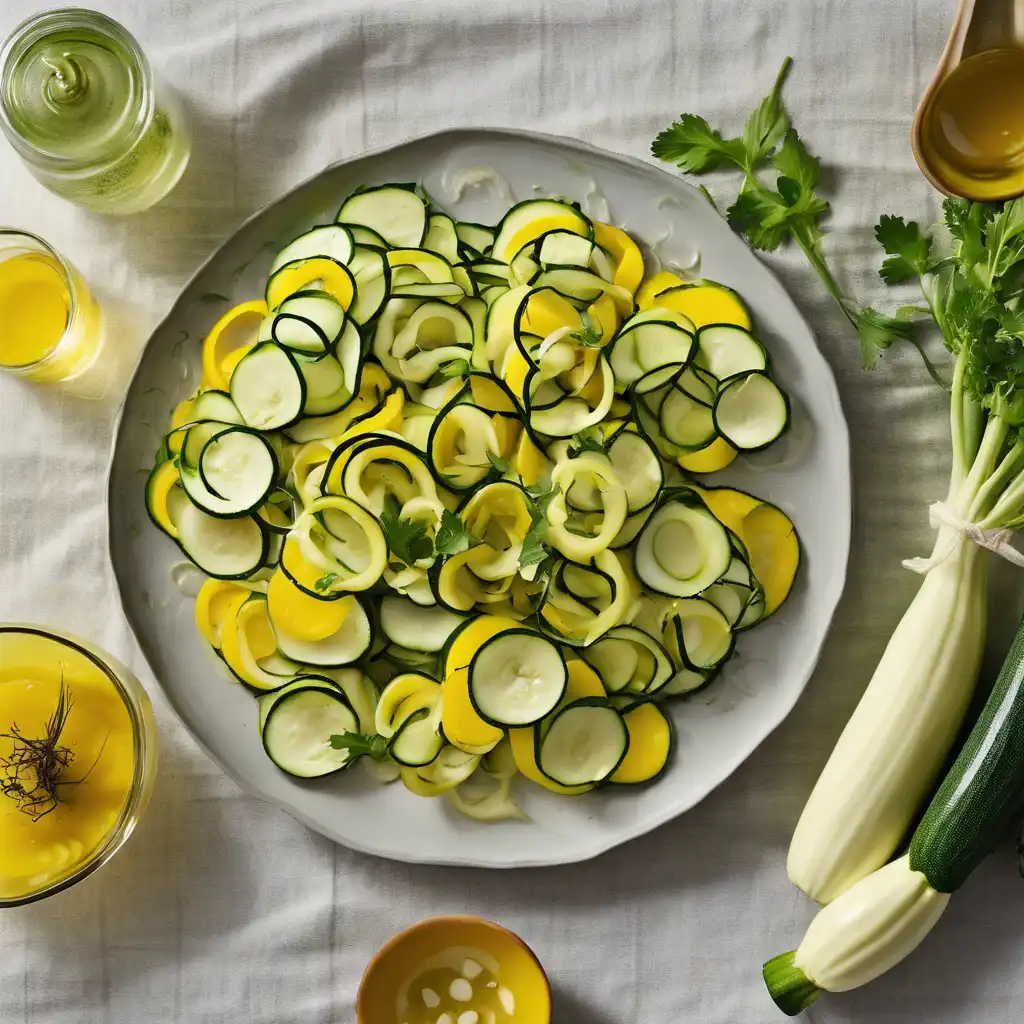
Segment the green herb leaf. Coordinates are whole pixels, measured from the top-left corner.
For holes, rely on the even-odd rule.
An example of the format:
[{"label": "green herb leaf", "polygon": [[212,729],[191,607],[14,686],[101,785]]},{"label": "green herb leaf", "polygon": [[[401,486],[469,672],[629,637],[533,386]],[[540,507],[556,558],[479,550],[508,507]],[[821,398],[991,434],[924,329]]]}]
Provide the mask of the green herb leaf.
[{"label": "green herb leaf", "polygon": [[388,493],[380,519],[388,546],[389,552],[403,563],[410,566],[420,559],[429,558],[433,552],[434,547],[427,533],[427,524],[421,520],[412,520],[400,518],[400,505],[393,495]]},{"label": "green herb leaf", "polygon": [[787,57],[781,67],[771,91],[749,117],[744,128],[743,141],[748,169],[752,168],[768,155],[773,152],[789,128],[789,121],[781,101],[781,89],[786,75],[791,64],[791,59]]},{"label": "green herb leaf", "polygon": [[350,756],[349,761],[353,760],[359,756],[365,755],[377,761],[385,761],[389,755],[389,742],[381,735],[369,735],[353,732],[340,734],[332,734],[329,739],[332,748],[337,750],[348,749]]},{"label": "green herb leaf", "polygon": [[875,228],[875,236],[887,254],[879,273],[888,284],[894,284],[912,277],[921,277],[929,270],[932,242],[921,231],[919,225],[913,221],[906,222],[902,217],[883,215]]},{"label": "green herb leaf", "polygon": [[507,461],[499,456],[491,450],[487,450],[487,457],[490,464],[498,473],[503,475],[508,472],[508,465]]},{"label": "green herb leaf", "polygon": [[547,511],[551,501],[561,492],[558,486],[547,491],[530,494],[531,502],[531,525],[525,536],[518,561],[520,569],[539,564],[549,556],[544,542],[547,526]]},{"label": "green herb leaf", "polygon": [[727,220],[734,230],[745,237],[752,247],[765,251],[773,251],[791,236],[792,226],[789,221],[790,206],[782,196],[774,192],[749,190],[741,192],[726,214]]},{"label": "green herb leaf", "polygon": [[912,341],[914,337],[914,325],[908,320],[903,320],[881,313],[870,307],[865,307],[855,312],[855,324],[857,328],[861,345],[862,364],[865,369],[874,369],[884,351],[896,341]]},{"label": "green herb leaf", "polygon": [[731,163],[743,167],[745,159],[745,148],[741,139],[723,139],[719,133],[711,128],[703,118],[693,114],[682,114],[671,127],[661,132],[652,143],[652,154],[659,159],[676,164],[684,172],[701,173],[711,170],[725,163]]},{"label": "green herb leaf", "polygon": [[781,175],[796,182],[802,193],[815,190],[820,174],[820,161],[809,153],[795,129],[791,128],[785,134],[782,145],[772,157],[772,164]]},{"label": "green herb leaf", "polygon": [[592,322],[587,322],[580,328],[569,333],[568,337],[572,340],[587,347],[600,347],[603,339],[603,332],[598,324],[596,327]]},{"label": "green herb leaf", "polygon": [[446,380],[464,377],[470,372],[470,366],[467,360],[457,359],[446,364],[439,370],[439,375]]},{"label": "green herb leaf", "polygon": [[595,428],[573,435],[568,450],[568,458],[575,458],[585,452],[593,452],[603,455],[607,455],[607,449],[599,432]]},{"label": "green herb leaf", "polygon": [[466,550],[478,542],[469,532],[459,517],[446,509],[442,514],[442,520],[435,537],[435,549],[439,554],[450,556]]},{"label": "green herb leaf", "polygon": [[317,592],[327,592],[335,582],[341,578],[339,574],[333,572],[329,572],[316,580],[314,587]]}]

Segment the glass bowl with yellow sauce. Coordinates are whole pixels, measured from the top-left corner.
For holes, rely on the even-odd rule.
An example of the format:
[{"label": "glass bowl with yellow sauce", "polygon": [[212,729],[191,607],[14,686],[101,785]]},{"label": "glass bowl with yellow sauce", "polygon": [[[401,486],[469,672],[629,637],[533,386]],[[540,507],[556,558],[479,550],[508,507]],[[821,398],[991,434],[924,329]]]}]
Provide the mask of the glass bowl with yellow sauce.
[{"label": "glass bowl with yellow sauce", "polygon": [[393,937],[378,952],[365,971],[357,996],[356,1017],[359,1024],[551,1024],[551,995],[549,981],[537,957],[521,938],[495,923],[473,916],[444,916],[425,919]]},{"label": "glass bowl with yellow sauce", "polygon": [[53,895],[82,880],[110,860],[132,834],[150,798],[156,772],[157,735],[149,698],[138,680],[122,665],[87,642],[65,634],[26,624],[0,624],[0,908],[25,904]]}]

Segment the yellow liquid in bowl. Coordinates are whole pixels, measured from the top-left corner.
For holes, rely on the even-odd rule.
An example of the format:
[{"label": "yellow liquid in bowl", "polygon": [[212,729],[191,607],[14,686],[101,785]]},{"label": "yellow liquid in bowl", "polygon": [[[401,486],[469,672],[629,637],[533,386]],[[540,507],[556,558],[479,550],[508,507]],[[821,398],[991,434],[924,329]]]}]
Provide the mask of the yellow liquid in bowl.
[{"label": "yellow liquid in bowl", "polygon": [[1024,50],[1000,48],[977,53],[961,62],[938,89],[929,107],[923,127],[922,144],[929,154],[942,181],[950,191],[979,199],[1003,198],[1024,192]]},{"label": "yellow liquid in bowl", "polygon": [[[13,899],[28,895],[68,876],[104,843],[117,824],[131,789],[134,775],[134,737],[131,719],[120,694],[100,669],[65,669],[59,664],[42,665],[28,673],[24,665],[0,666],[0,767],[0,781],[9,781],[0,800],[0,898]],[[15,794],[9,791],[10,761],[23,747],[13,733],[28,741],[43,738],[60,696],[62,671],[71,705],[57,743],[73,754],[69,764],[59,775],[58,801],[49,812],[35,820]],[[31,787],[36,779],[31,774],[22,777],[22,784]]]},{"label": "yellow liquid in bowl", "polygon": [[9,368],[41,383],[69,379],[92,365],[98,355],[102,340],[102,327],[99,309],[87,287],[74,270],[70,270],[74,296],[73,300],[62,264],[49,255],[41,252],[28,252],[0,260],[0,367]]}]

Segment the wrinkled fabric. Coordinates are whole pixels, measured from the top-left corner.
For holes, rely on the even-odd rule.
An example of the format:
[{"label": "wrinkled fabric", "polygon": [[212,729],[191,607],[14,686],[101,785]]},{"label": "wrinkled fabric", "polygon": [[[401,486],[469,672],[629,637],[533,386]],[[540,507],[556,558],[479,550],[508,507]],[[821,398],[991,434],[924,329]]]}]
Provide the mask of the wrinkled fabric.
[{"label": "wrinkled fabric", "polygon": [[[909,142],[910,115],[939,54],[954,5],[950,0],[881,4],[866,0],[377,0],[93,1],[134,31],[151,60],[188,100],[197,131],[192,165],[172,197],[150,212],[120,221],[83,212],[42,191],[7,146],[0,145],[0,222],[28,227],[52,241],[91,281],[108,314],[114,387],[97,402],[0,378],[0,620],[51,622],[98,642],[136,669],[154,698],[162,737],[161,772],[150,812],[128,848],[94,878],[43,904],[0,914],[0,1021],[57,1024],[350,1024],[360,974],[375,949],[396,930],[427,914],[467,911],[496,919],[528,938],[552,976],[557,1024],[764,1024],[781,1019],[762,988],[761,961],[798,943],[813,908],[785,879],[785,848],[804,799],[919,579],[899,563],[932,547],[927,506],[945,495],[949,455],[945,403],[912,351],[892,352],[874,373],[861,370],[857,341],[797,251],[766,256],[807,316],[837,376],[852,432],[856,526],[847,589],[818,670],[793,715],[727,783],[684,817],[589,864],[506,874],[394,864],[350,853],[243,793],[214,767],[165,706],[122,618],[106,558],[104,480],[114,418],[128,364],[194,267],[249,214],[331,161],[452,125],[508,125],[575,137],[643,158],[655,133],[686,109],[736,132],[789,53],[796,60],[784,94],[802,135],[826,165],[823,188],[834,202],[826,248],[842,283],[866,302],[896,305],[912,293],[882,285],[871,227],[882,211],[935,219],[940,203],[913,163]],[[1017,1020],[1024,991],[1024,892],[1008,845],[983,864],[918,953],[868,990],[820,1001],[806,1016],[818,1024],[1002,1024]],[[991,645],[998,661],[1020,608],[1013,567],[998,565]],[[0,34],[49,0],[3,0]],[[728,202],[735,181],[714,176],[711,191]]]}]

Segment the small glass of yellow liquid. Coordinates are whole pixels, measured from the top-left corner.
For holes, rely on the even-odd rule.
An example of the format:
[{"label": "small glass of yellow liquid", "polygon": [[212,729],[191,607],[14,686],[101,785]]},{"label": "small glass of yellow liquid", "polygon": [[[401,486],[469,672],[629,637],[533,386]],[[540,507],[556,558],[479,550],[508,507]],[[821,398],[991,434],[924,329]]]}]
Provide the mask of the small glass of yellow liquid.
[{"label": "small glass of yellow liquid", "polygon": [[0,908],[32,902],[68,888],[105,864],[129,839],[149,801],[156,772],[157,747],[156,730],[149,699],[139,681],[122,665],[83,640],[31,625],[0,625]]},{"label": "small glass of yellow liquid", "polygon": [[39,382],[57,383],[70,380],[90,369],[100,354],[103,340],[103,326],[100,308],[79,273],[41,238],[23,230],[0,227],[0,369]]}]

